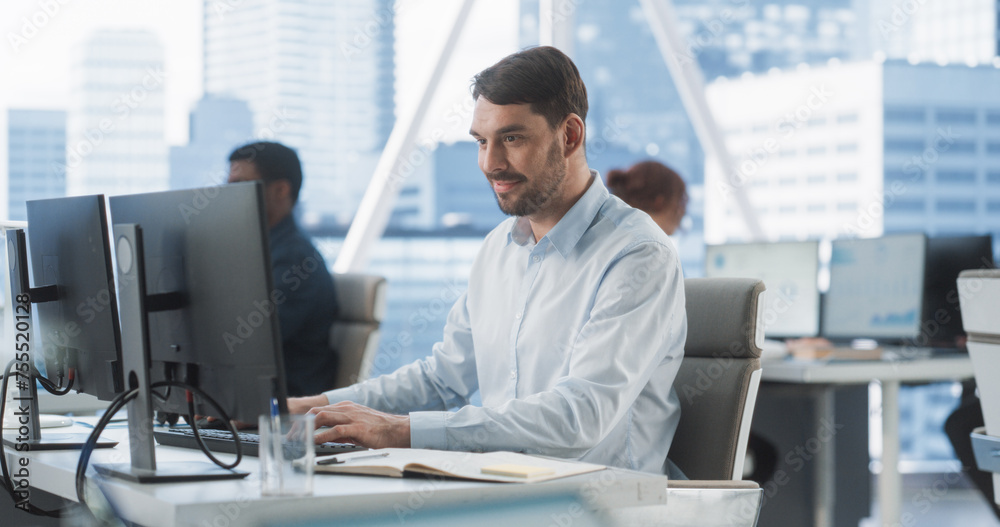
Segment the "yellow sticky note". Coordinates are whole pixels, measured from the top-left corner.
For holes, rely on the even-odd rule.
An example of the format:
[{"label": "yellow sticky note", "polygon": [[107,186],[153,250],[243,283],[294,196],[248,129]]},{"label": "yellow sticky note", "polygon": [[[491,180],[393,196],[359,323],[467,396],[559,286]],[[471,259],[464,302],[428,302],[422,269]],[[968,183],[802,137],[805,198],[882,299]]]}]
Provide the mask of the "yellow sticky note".
[{"label": "yellow sticky note", "polygon": [[552,468],[511,464],[499,464],[482,467],[481,472],[485,474],[508,476],[513,477],[528,478],[554,474],[556,470]]}]

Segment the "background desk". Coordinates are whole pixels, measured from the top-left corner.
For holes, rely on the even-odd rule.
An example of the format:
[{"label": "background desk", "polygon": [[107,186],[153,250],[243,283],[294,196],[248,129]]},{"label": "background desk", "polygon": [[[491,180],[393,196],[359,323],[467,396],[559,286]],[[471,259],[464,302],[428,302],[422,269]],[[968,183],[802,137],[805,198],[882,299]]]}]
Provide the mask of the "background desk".
[{"label": "background desk", "polygon": [[[817,421],[834,422],[833,389],[843,385],[865,385],[874,379],[880,381],[882,393],[882,471],[878,478],[878,492],[881,514],[880,525],[898,525],[900,521],[902,494],[901,476],[898,469],[899,453],[899,392],[901,383],[915,383],[960,380],[972,377],[972,365],[968,355],[951,355],[942,357],[930,357],[894,360],[866,361],[820,361],[768,360],[762,362],[762,381],[769,383],[789,383],[816,386],[825,395],[820,401]],[[818,503],[816,525],[833,525],[832,514],[835,490],[833,474],[838,462],[834,457],[834,448],[823,448],[816,454]],[[867,420],[868,407],[852,409],[863,414]]]},{"label": "background desk", "polygon": [[[182,484],[139,485],[117,480],[106,480],[105,491],[125,519],[147,526],[193,526],[212,525],[215,519],[226,525],[265,525],[269,522],[359,515],[397,510],[405,517],[406,511],[418,511],[424,507],[477,504],[502,499],[526,499],[577,493],[601,507],[661,506],[666,503],[667,477],[617,469],[612,469],[535,484],[500,484],[416,478],[391,478],[316,474],[314,496],[298,498],[262,498],[260,494],[256,458],[244,458],[239,468],[252,473],[244,480]],[[75,502],[74,475],[78,453],[70,451],[29,453],[32,487]],[[198,451],[166,447],[157,447],[157,462],[201,460],[205,457]],[[91,464],[128,462],[128,446],[126,440],[115,448],[95,451]],[[108,430],[105,435],[120,440],[126,439],[125,429]],[[8,451],[8,460],[17,453]],[[76,426],[82,432],[90,429]],[[228,460],[233,456],[219,455]]]}]

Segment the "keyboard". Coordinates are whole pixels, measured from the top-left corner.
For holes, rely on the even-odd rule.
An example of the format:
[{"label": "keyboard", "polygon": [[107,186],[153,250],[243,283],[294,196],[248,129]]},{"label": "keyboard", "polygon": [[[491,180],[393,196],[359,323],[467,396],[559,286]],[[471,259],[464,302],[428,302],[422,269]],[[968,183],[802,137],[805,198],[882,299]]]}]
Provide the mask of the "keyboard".
[{"label": "keyboard", "polygon": [[[191,428],[171,428],[162,430],[154,430],[153,435],[156,441],[161,445],[195,449],[201,450]],[[199,432],[205,444],[212,452],[236,454],[236,445],[231,433],[226,430],[200,429]],[[315,452],[316,456],[330,455],[366,449],[365,447],[347,443],[327,442],[315,445]],[[241,432],[239,434],[243,455],[258,457],[259,435],[255,433]]]}]

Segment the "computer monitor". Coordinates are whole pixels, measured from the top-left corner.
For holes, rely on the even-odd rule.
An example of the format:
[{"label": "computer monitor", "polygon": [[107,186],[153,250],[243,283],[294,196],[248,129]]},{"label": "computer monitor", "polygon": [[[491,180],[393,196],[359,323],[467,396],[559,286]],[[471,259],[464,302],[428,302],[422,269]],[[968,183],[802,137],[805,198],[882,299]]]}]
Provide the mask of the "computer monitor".
[{"label": "computer monitor", "polygon": [[965,335],[963,328],[957,288],[957,279],[961,271],[972,269],[990,269],[995,267],[993,256],[992,238],[989,234],[980,236],[930,237],[927,242],[926,266],[924,286],[924,300],[921,333],[916,343],[921,346],[961,348],[958,338]]},{"label": "computer monitor", "polygon": [[35,303],[39,329],[37,333],[48,377],[74,369],[73,389],[109,401],[123,390],[120,331],[105,207],[104,195],[96,195],[27,201],[28,241],[31,280],[35,290],[53,286],[57,291],[54,299]]},{"label": "computer monitor", "polygon": [[926,238],[923,233],[889,235],[879,238],[857,239],[839,239],[832,242],[829,288],[825,296],[822,314],[822,335],[832,340],[871,339],[888,344],[908,342],[917,337],[920,330],[923,296]]},{"label": "computer monitor", "polygon": [[[157,389],[167,400],[144,393],[143,386],[160,381],[177,381],[196,386],[214,399],[229,418],[254,423],[259,415],[270,413],[272,400],[276,399],[284,413],[286,388],[276,307],[284,299],[273,289],[262,186],[258,181],[207,188],[110,197],[110,201],[122,313],[123,357],[128,388],[140,387],[140,402],[129,407],[130,433],[133,426],[133,414],[147,414],[149,405],[163,411],[188,414],[188,404],[182,389]],[[132,452],[133,475],[149,472],[148,463]],[[195,413],[218,416],[218,410],[199,401]],[[121,473],[116,474],[142,481],[157,481],[157,475],[140,478]],[[148,427],[150,418],[143,416],[134,428]],[[151,436],[138,439],[149,442],[147,454],[152,457]],[[169,481],[179,479],[177,474],[165,474]]]},{"label": "computer monitor", "polygon": [[818,241],[759,243],[712,245],[706,246],[705,277],[719,277],[756,278],[764,280],[766,287],[764,317],[765,335],[769,338],[815,337],[819,331],[819,315],[820,299],[817,284],[819,265]]},{"label": "computer monitor", "polygon": [[[11,275],[11,294],[17,355],[32,365],[39,351],[44,360],[46,377],[67,393],[70,389],[109,401],[123,390],[120,340],[104,196],[96,195],[31,201],[27,202],[28,233],[18,230],[8,231],[8,253]],[[34,450],[82,448],[88,434],[65,433],[40,435],[35,382],[29,382],[22,392],[21,406],[26,407],[31,420],[29,438],[18,440]],[[112,447],[118,443],[101,438],[96,447]],[[12,446],[10,441],[5,436],[5,444]],[[31,327],[37,320],[38,328]]]}]

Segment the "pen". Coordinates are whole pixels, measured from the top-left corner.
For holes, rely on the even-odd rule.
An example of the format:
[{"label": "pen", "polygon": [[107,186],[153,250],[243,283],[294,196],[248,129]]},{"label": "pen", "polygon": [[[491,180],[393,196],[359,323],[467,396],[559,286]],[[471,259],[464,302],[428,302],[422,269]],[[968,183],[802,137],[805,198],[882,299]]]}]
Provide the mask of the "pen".
[{"label": "pen", "polygon": [[325,465],[346,463],[350,461],[380,457],[387,457],[390,452],[383,452],[381,453],[371,454],[356,456],[341,460],[334,456],[317,461],[317,465]]}]

